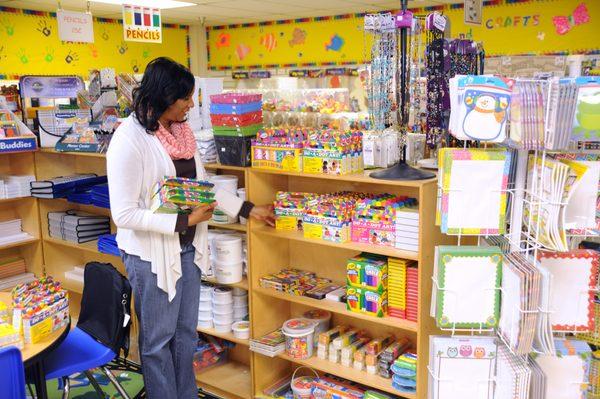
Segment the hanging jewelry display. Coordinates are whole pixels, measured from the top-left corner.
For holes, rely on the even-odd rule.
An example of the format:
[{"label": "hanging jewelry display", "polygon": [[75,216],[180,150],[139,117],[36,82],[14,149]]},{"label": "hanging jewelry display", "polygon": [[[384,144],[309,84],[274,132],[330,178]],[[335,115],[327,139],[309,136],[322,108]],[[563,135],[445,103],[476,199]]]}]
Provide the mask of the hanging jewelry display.
[{"label": "hanging jewelry display", "polygon": [[394,122],[392,110],[396,107],[394,86],[395,88],[397,62],[396,57],[397,39],[394,18],[389,12],[382,14],[366,14],[364,20],[365,43],[367,33],[373,36],[373,42],[370,50],[371,61],[368,67],[367,96],[371,123],[375,131],[382,131]]},{"label": "hanging jewelry display", "polygon": [[449,107],[448,74],[450,70],[449,45],[444,38],[444,28],[439,21],[444,18],[438,13],[428,14],[426,21],[427,37],[428,42],[427,48],[427,136],[426,141],[430,148],[436,148],[438,141],[445,129],[445,118],[444,113]]},{"label": "hanging jewelry display", "polygon": [[409,100],[407,101],[408,113],[408,131],[415,133],[426,133],[427,97],[427,93],[425,59],[424,55],[425,51],[423,40],[425,29],[425,20],[414,17],[412,28],[410,32],[409,53]]}]

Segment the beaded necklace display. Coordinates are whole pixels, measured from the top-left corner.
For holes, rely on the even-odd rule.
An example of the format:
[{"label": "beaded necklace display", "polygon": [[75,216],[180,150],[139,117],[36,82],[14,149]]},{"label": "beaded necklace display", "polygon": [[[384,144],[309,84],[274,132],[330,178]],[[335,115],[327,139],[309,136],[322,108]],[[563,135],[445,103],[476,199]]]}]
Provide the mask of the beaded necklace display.
[{"label": "beaded necklace display", "polygon": [[366,34],[372,35],[373,41],[370,51],[371,61],[368,66],[369,76],[367,82],[367,95],[371,124],[375,130],[382,131],[394,122],[392,111],[397,105],[395,99],[395,89],[397,66],[397,36],[393,16],[389,13],[382,14],[369,14],[365,15],[364,39],[366,44]]},{"label": "beaded necklace display", "polygon": [[409,101],[407,102],[408,112],[408,130],[414,133],[424,133],[426,128],[426,109],[427,95],[425,75],[425,58],[424,60],[425,49],[423,43],[423,37],[425,29],[425,21],[422,19],[415,18],[410,32],[409,53]]}]

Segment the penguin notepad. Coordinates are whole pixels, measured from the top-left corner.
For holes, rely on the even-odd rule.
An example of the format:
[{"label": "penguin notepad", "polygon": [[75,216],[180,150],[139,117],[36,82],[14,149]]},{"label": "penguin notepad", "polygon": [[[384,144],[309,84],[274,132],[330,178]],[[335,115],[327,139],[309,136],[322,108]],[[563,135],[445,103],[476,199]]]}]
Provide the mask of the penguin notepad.
[{"label": "penguin notepad", "polygon": [[503,142],[506,138],[506,125],[508,110],[510,105],[512,81],[490,76],[462,76],[453,78],[450,83],[451,113],[449,128],[452,135],[461,140],[472,140],[492,142]]}]

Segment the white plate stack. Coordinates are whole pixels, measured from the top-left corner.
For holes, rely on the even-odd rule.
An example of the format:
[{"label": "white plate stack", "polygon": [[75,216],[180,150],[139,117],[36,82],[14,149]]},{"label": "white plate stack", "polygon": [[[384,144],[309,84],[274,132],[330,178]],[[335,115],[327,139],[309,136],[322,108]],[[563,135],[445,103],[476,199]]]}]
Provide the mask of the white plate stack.
[{"label": "white plate stack", "polygon": [[239,288],[233,288],[233,316],[234,322],[242,321],[247,319],[249,313],[248,300],[248,293],[246,290]]},{"label": "white plate stack", "polygon": [[195,131],[194,134],[196,139],[198,151],[201,159],[204,164],[217,162],[217,152],[214,140],[214,137],[212,129],[202,129],[204,130]]},{"label": "white plate stack", "polygon": [[209,283],[202,283],[200,291],[200,297],[198,319],[198,328],[213,328],[213,319],[212,308],[214,285]]},{"label": "white plate stack", "polygon": [[232,325],[234,321],[234,313],[233,290],[228,287],[215,287],[213,291],[213,321],[214,327],[217,332],[227,333],[232,331]]}]

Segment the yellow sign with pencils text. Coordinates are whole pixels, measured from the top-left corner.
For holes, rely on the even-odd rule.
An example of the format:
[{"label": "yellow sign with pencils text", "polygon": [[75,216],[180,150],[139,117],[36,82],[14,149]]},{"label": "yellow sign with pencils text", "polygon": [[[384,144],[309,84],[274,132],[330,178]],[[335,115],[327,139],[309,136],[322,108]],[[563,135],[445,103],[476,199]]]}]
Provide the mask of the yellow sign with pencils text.
[{"label": "yellow sign with pencils text", "polygon": [[114,68],[117,72],[142,73],[149,61],[160,56],[169,57],[189,67],[189,27],[182,25],[163,25],[162,34],[162,43],[147,43],[124,41],[122,21],[97,18],[93,21],[94,43],[73,43],[60,41],[58,34],[58,25],[55,13],[42,12],[0,7],[0,79],[8,79],[15,80],[24,75],[77,75],[87,78],[90,70],[108,67]]}]

